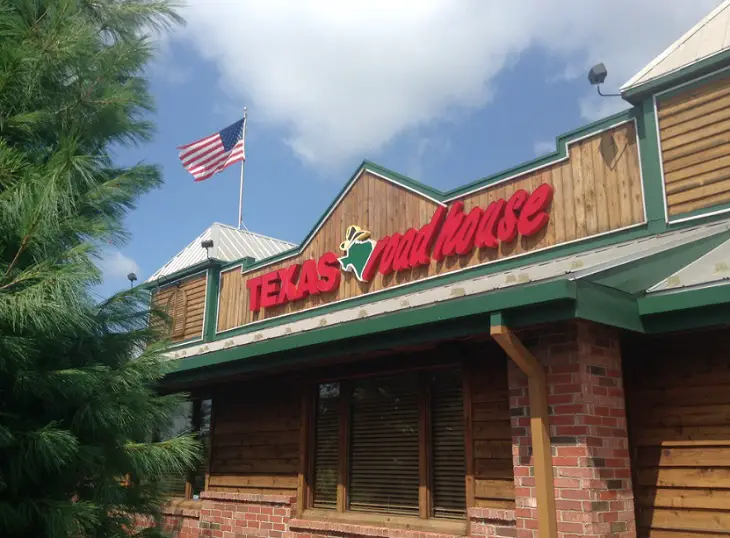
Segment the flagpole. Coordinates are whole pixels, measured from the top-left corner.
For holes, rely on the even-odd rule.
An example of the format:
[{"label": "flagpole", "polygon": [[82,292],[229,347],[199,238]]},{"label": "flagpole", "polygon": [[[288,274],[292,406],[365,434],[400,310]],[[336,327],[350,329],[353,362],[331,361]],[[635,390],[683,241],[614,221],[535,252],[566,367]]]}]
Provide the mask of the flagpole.
[{"label": "flagpole", "polygon": [[239,201],[238,224],[238,230],[242,229],[243,225],[243,194],[244,178],[245,158],[246,144],[245,137],[246,139],[247,121],[247,109],[248,108],[244,107],[243,124],[243,129],[242,138],[244,145],[244,158],[241,164],[240,180]]}]

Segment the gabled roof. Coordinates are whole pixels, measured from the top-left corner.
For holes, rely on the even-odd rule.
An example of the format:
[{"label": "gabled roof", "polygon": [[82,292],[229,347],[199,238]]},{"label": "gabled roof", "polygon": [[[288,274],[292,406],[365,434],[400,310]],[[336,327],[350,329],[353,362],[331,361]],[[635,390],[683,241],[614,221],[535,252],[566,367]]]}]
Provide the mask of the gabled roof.
[{"label": "gabled roof", "polygon": [[622,93],[632,90],[657,79],[676,72],[722,52],[730,48],[730,0],[724,0],[721,4],[635,75],[620,88]]},{"label": "gabled roof", "polygon": [[[171,275],[204,262],[209,258],[224,262],[228,262],[248,257],[259,260],[273,256],[294,248],[295,244],[265,236],[245,230],[241,230],[234,227],[218,223],[213,224],[151,276],[146,282],[151,282]],[[201,241],[213,239],[213,247],[207,252],[201,245]]]}]

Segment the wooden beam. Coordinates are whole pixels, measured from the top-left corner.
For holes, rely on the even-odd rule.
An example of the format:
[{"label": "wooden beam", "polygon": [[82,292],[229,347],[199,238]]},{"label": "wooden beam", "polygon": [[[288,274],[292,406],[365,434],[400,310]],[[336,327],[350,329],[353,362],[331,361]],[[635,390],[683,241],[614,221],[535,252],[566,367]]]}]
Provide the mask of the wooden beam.
[{"label": "wooden beam", "polygon": [[296,512],[298,517],[301,517],[305,509],[311,506],[310,494],[311,490],[309,482],[311,474],[311,459],[312,457],[310,443],[314,402],[315,396],[313,387],[306,385],[302,394],[301,407],[299,441],[299,471],[297,479],[297,501]]},{"label": "wooden beam", "polygon": [[349,382],[340,382],[339,405],[339,416],[338,437],[339,441],[338,454],[338,473],[336,506],[337,512],[346,512],[348,505],[347,493],[348,491],[348,466],[349,452],[350,404],[351,391]]},{"label": "wooden beam", "polygon": [[[490,333],[506,353],[528,377],[528,384],[530,408],[530,423],[534,464],[538,515],[538,535],[542,538],[557,538],[557,522],[550,437],[547,397],[547,388],[545,374],[539,362],[505,324],[496,324],[491,326]],[[500,316],[497,321],[503,321]]]}]

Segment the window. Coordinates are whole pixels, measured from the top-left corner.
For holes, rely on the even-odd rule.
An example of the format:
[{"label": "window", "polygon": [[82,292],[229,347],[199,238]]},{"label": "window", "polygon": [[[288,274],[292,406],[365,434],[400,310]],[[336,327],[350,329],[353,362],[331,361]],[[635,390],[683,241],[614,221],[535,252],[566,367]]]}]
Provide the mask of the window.
[{"label": "window", "polygon": [[172,497],[180,497],[188,499],[197,499],[205,486],[206,464],[210,448],[211,400],[194,400],[184,402],[167,431],[161,432],[160,440],[169,439],[187,432],[195,432],[203,445],[204,455],[202,462],[198,467],[185,474],[174,473],[164,478],[162,484],[165,492]]},{"label": "window", "polygon": [[465,463],[462,389],[461,374],[458,369],[441,369],[392,376],[372,377],[318,385],[313,431],[311,497],[311,508],[340,511],[378,513],[426,518],[465,518]]},{"label": "window", "polygon": [[184,336],[185,332],[187,309],[187,295],[183,289],[179,288],[172,292],[167,302],[165,310],[170,319],[170,337],[180,337]]}]

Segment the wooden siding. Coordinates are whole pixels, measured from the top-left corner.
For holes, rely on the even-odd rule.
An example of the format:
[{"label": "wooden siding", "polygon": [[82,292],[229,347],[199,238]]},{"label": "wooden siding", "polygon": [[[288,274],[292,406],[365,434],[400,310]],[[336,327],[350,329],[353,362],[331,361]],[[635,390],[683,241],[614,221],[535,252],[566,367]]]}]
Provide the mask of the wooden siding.
[{"label": "wooden siding", "polygon": [[238,387],[231,392],[214,398],[215,411],[209,472],[209,490],[216,491],[296,495],[300,459],[299,442],[301,422],[301,390],[293,386],[270,382],[262,383],[249,382]]},{"label": "wooden siding", "polygon": [[658,118],[668,213],[670,217],[730,202],[730,77],[725,77],[671,96],[657,100]]},{"label": "wooden siding", "polygon": [[[152,297],[153,303],[159,308],[165,309],[171,296],[175,290],[180,289],[184,292],[186,300],[186,307],[184,311],[184,330],[170,338],[176,343],[193,339],[201,339],[204,322],[204,314],[207,283],[207,275],[203,273],[160,288],[154,291]],[[175,325],[179,322],[173,319]]]},{"label": "wooden siding", "polygon": [[495,348],[494,352],[483,356],[480,361],[470,364],[468,372],[470,389],[471,415],[472,465],[474,480],[474,497],[473,506],[487,508],[514,509],[515,505],[514,476],[512,454],[512,444],[508,388],[507,358]]},{"label": "wooden siding", "polygon": [[637,514],[638,536],[652,538],[678,536],[710,538],[727,534],[730,524],[730,350],[730,337],[726,330],[643,339],[637,346],[625,346],[628,410]]},{"label": "wooden siding", "polygon": [[251,313],[248,307],[247,280],[321,255],[330,251],[340,255],[339,246],[348,225],[355,224],[370,231],[374,240],[412,228],[419,228],[429,222],[437,206],[435,202],[369,173],[364,173],[355,183],[300,255],[243,275],[238,267],[222,273],[218,322],[218,330],[223,331],[257,321],[303,310],[495,260],[626,227],[644,221],[644,208],[634,123],[625,124],[570,145],[569,159],[534,172],[525,173],[510,180],[461,198],[467,211],[476,205],[484,207],[501,196],[507,198],[519,188],[531,190],[545,182],[556,187],[548,226],[535,236],[501,245],[498,250],[483,249],[466,256],[451,258],[406,272],[394,273],[386,277],[377,274],[370,283],[360,283],[351,272],[343,273],[339,291]]}]

